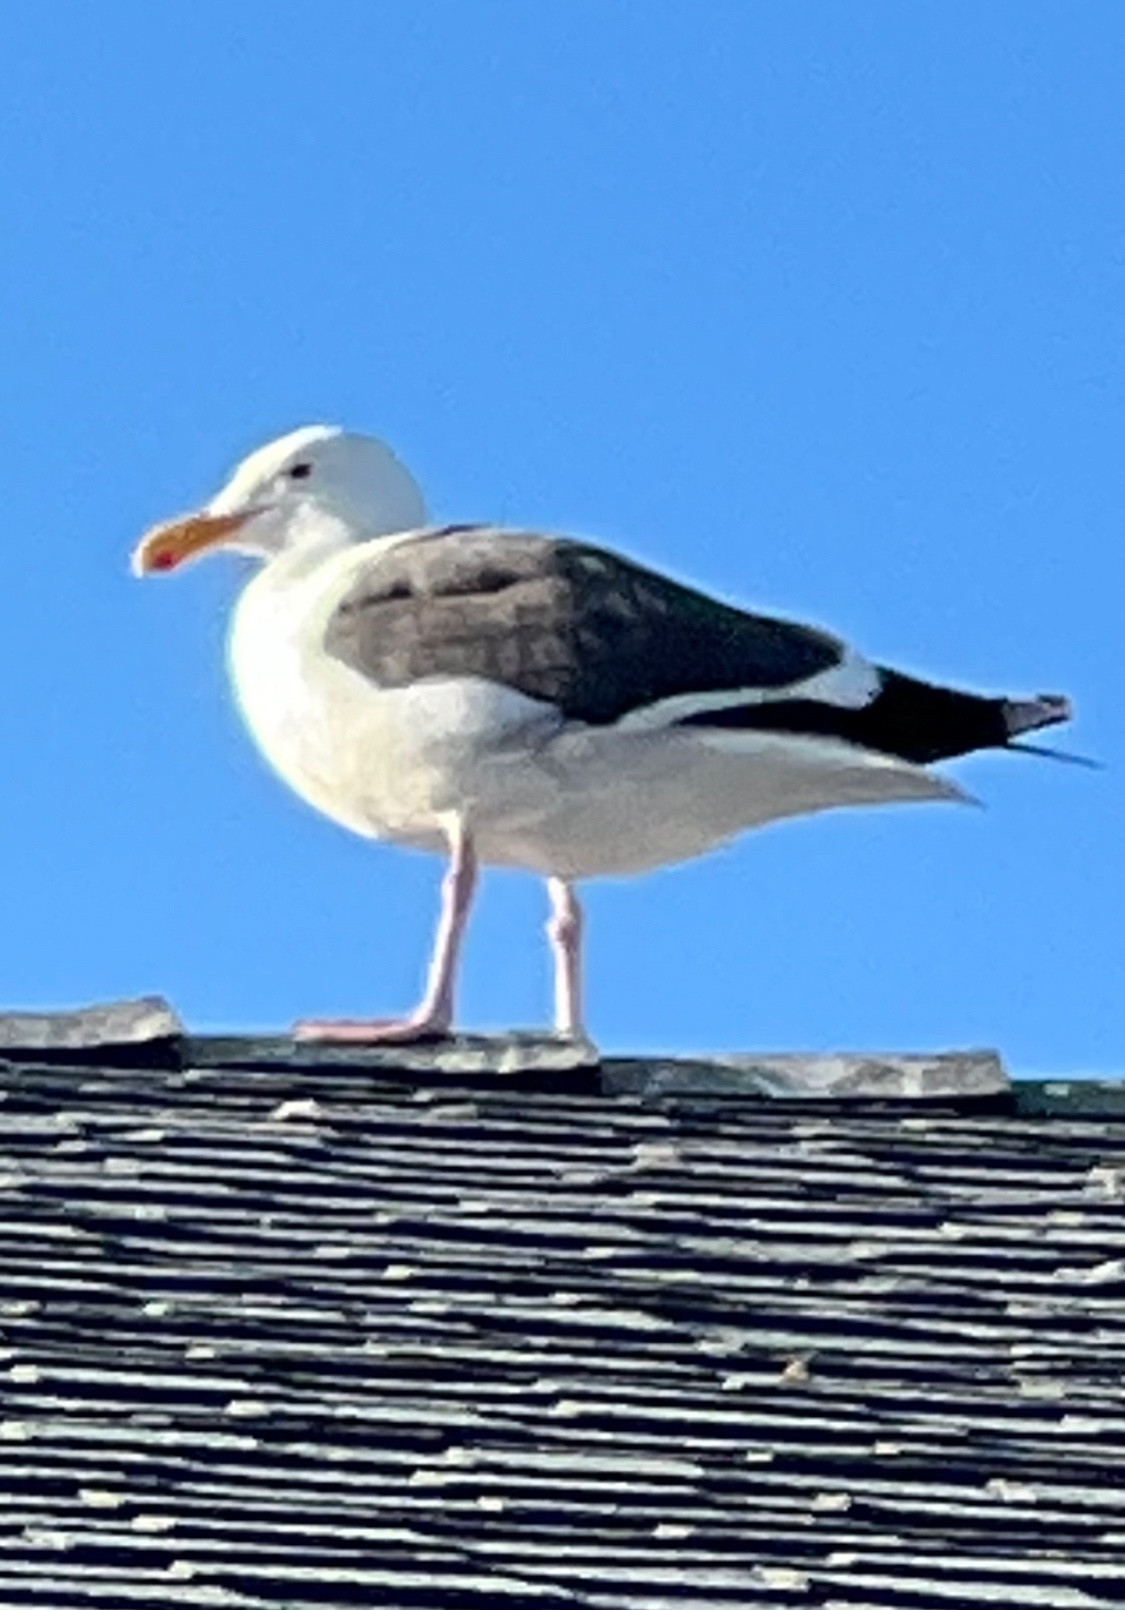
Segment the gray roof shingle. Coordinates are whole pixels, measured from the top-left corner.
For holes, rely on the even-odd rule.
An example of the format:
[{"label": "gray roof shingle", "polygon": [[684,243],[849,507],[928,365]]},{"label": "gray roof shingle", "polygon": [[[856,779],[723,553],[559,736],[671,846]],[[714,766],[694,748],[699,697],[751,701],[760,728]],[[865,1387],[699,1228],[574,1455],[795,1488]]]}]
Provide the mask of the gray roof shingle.
[{"label": "gray roof shingle", "polygon": [[663,1606],[1107,1606],[1125,1603],[1125,1494],[1115,1472],[1125,1440],[1125,1123],[1028,1089],[922,1100],[757,1097],[641,1078],[636,1063],[491,1077],[471,1071],[431,1077],[387,1059],[309,1057],[240,1042],[184,1042],[180,1058],[160,1039],[150,1055],[58,1050],[0,1064],[0,1604],[15,1606],[491,1606],[663,1610]]}]

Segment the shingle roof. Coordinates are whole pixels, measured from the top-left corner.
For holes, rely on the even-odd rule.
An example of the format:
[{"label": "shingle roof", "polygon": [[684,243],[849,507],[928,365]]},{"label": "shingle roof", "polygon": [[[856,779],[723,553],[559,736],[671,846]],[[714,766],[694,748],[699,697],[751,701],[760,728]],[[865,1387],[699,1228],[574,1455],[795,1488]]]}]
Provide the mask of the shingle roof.
[{"label": "shingle roof", "polygon": [[697,1076],[647,1080],[643,1063],[518,1075],[431,1074],[389,1058],[307,1059],[252,1045],[158,1040],[121,1052],[56,1050],[0,1065],[0,1491],[0,1602],[5,1606],[579,1606],[647,1610],[673,1606],[1106,1606],[1125,1602],[1125,1495],[1114,1473],[1125,1441],[1125,1113],[1096,1116],[1039,1087],[933,1100],[792,1099],[706,1092]]}]

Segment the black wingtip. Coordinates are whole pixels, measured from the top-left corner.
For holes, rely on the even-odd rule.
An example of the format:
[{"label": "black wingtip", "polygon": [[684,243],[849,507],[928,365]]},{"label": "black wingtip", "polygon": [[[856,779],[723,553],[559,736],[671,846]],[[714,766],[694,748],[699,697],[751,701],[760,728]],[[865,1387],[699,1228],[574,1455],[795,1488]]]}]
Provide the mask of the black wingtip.
[{"label": "black wingtip", "polygon": [[1081,754],[1052,747],[1022,742],[1009,742],[1005,747],[1009,750],[1058,761],[1100,771],[1105,769],[1105,763],[1096,759]]},{"label": "black wingtip", "polygon": [[1072,701],[1064,695],[1041,695],[1033,699],[1021,700],[1008,699],[1004,701],[1004,718],[1009,740],[1029,731],[1066,722],[1073,718],[1074,711]]},{"label": "black wingtip", "polygon": [[1008,736],[1006,748],[1092,769],[1102,769],[1102,763],[1089,757],[1056,748],[1014,740],[1024,733],[1069,721],[1073,718],[1074,708],[1071,699],[1061,695],[1041,695],[1031,700],[1004,700],[1003,713]]}]

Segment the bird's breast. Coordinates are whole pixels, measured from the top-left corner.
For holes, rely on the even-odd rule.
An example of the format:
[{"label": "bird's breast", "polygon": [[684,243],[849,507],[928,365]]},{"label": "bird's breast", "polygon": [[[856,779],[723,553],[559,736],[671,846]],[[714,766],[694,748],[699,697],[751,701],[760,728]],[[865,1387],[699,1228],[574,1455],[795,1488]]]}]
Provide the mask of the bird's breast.
[{"label": "bird's breast", "polygon": [[397,836],[403,824],[382,780],[393,758],[394,734],[380,733],[377,702],[374,711],[366,689],[325,653],[314,601],[306,587],[271,588],[267,572],[247,586],[235,611],[229,643],[229,668],[238,705],[257,746],[271,766],[296,793],[323,813],[362,834]]},{"label": "bird's breast", "polygon": [[273,586],[266,571],[246,588],[235,611],[229,645],[229,665],[237,702],[256,744],[273,769],[308,803],[355,832],[428,847],[442,844],[450,815],[460,815],[467,796],[476,792],[481,744],[494,712],[495,694],[485,699],[482,713],[480,690],[434,686],[384,690],[325,650],[321,591],[313,585]]}]

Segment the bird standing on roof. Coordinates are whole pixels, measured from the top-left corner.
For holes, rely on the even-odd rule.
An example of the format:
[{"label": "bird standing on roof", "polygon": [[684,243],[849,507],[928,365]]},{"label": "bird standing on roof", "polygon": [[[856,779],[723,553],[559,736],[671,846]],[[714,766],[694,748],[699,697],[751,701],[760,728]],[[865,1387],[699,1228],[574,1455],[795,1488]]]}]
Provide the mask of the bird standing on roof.
[{"label": "bird standing on roof", "polygon": [[742,611],[588,542],[484,525],[430,527],[420,490],[390,449],[373,438],[318,425],[296,431],[252,453],[203,510],[152,529],[133,555],[137,574],[162,573],[217,547],[249,553],[264,563],[238,599],[230,637],[230,669],[239,706],[263,754],[297,794],[360,835],[446,853],[449,865],[424,999],[402,1020],[303,1021],[294,1030],[302,1038],[353,1043],[400,1042],[447,1034],[452,1027],[461,943],[481,863],[522,868],[547,879],[558,1032],[583,1034],[579,881],[591,876],[634,873],[697,856],[755,825],[836,806],[966,797],[927,764],[979,749],[1009,747],[1019,734],[1070,718],[1065,698],[996,699],[935,686],[871,663],[822,630]]}]

